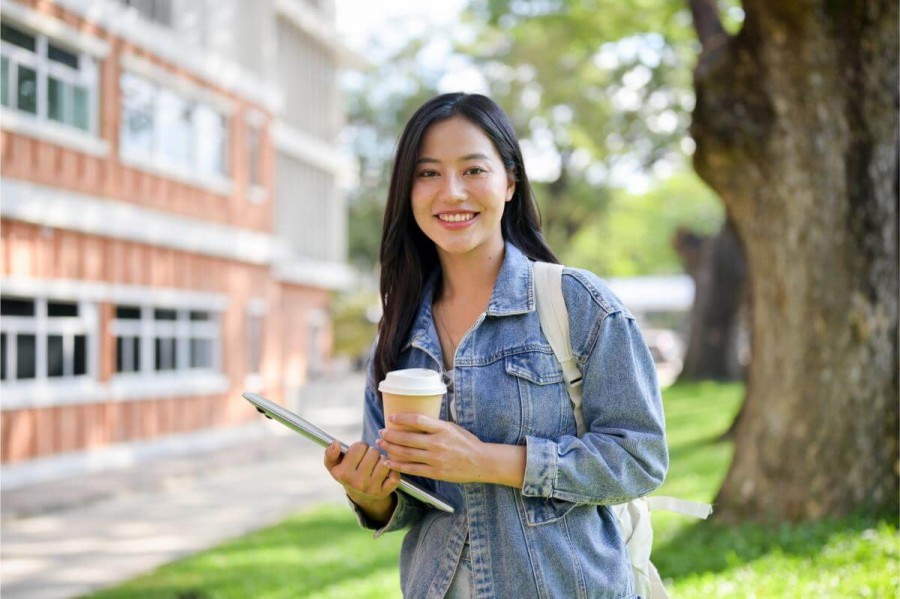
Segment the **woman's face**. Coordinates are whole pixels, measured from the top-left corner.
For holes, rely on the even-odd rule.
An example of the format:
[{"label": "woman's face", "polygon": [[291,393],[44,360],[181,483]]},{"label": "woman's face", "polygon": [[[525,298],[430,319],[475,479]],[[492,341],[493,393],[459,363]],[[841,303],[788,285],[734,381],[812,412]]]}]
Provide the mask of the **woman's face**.
[{"label": "woman's face", "polygon": [[434,242],[440,255],[474,256],[479,253],[496,255],[503,247],[501,220],[506,203],[512,198],[515,186],[490,138],[477,126],[464,118],[456,116],[431,125],[424,135],[413,177],[412,195],[412,208],[416,222],[425,235]]}]

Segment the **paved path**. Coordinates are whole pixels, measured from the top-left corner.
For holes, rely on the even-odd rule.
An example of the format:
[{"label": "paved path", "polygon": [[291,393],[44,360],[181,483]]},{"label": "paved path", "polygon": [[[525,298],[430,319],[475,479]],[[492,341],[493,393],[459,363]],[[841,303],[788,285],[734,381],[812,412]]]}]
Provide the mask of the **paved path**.
[{"label": "paved path", "polygon": [[[271,434],[258,436],[244,444],[206,454],[159,461],[130,470],[91,475],[79,479],[36,485],[2,494],[4,518],[0,532],[0,592],[4,599],[44,599],[73,597],[132,578],[165,563],[279,521],[291,513],[314,503],[343,501],[343,493],[323,468],[321,449],[277,424],[264,421],[261,426],[269,427]],[[307,386],[299,411],[347,441],[359,438],[364,378],[356,373],[339,380],[316,382]],[[327,409],[313,398],[328,398]]]}]

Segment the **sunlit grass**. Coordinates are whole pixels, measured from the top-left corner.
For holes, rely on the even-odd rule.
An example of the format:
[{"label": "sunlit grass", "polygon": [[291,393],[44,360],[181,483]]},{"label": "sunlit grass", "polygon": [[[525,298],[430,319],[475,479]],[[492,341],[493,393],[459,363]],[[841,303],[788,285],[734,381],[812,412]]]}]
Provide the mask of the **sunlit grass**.
[{"label": "sunlit grass", "polygon": [[[869,515],[798,525],[767,526],[755,525],[726,526],[658,512],[653,517],[655,538],[653,558],[674,599],[734,597],[738,598],[823,597],[897,597],[900,555],[896,515],[881,518]],[[402,534],[389,534],[373,542],[370,532],[361,530],[346,506],[322,506],[298,514],[279,525],[165,567],[125,585],[94,595],[98,598],[202,599],[225,598],[400,598],[397,558]],[[731,422],[743,398],[743,387],[736,384],[701,383],[677,385],[664,391],[671,459],[669,477],[659,493],[701,501],[712,501],[724,477],[732,454],[732,444],[716,440]]]}]

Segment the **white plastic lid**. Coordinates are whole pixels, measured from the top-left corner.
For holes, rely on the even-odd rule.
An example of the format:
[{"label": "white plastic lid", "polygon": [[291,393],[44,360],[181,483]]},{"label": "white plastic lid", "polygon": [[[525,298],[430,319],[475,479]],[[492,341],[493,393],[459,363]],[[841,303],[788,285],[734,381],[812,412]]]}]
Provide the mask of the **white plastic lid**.
[{"label": "white plastic lid", "polygon": [[385,378],[378,386],[378,390],[396,395],[443,395],[448,390],[439,373],[431,369],[414,368],[393,371],[388,373]]}]

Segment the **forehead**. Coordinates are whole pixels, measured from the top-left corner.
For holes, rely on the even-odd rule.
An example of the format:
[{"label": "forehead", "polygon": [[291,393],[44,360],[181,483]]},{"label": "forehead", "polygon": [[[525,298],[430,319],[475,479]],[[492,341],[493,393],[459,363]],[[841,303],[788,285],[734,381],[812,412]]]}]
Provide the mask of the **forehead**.
[{"label": "forehead", "polygon": [[455,116],[432,124],[425,132],[419,150],[419,158],[448,159],[453,159],[477,153],[483,154],[500,161],[499,155],[491,139],[481,128],[470,121],[460,116]]}]

